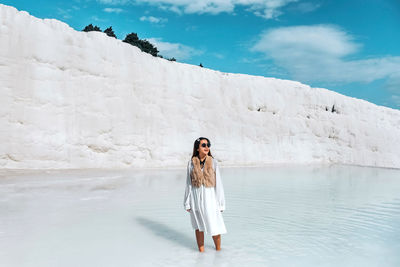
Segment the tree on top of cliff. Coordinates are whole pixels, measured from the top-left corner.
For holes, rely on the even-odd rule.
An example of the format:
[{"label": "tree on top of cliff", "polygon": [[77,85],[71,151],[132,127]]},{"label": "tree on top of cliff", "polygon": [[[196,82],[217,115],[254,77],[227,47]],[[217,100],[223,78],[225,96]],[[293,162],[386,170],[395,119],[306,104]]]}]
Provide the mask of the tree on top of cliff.
[{"label": "tree on top of cliff", "polygon": [[112,29],[112,26],[111,26],[105,30],[104,29],[104,34],[105,32],[108,36],[112,37],[117,38],[117,37]]},{"label": "tree on top of cliff", "polygon": [[[141,40],[136,33],[131,33],[126,35],[125,39],[122,41],[128,43],[137,47],[142,51],[150,54],[156,57],[157,57],[159,52],[157,48],[151,43],[147,40]],[[82,31],[88,32],[91,31],[98,31],[102,32],[98,26],[94,26],[91,24],[87,25]],[[108,36],[112,37],[117,38],[111,26],[105,30],[104,31]],[[175,57],[174,59],[173,57],[172,61],[176,61]]]},{"label": "tree on top of cliff", "polygon": [[98,26],[94,26],[91,24],[87,25],[82,31],[86,32],[93,31],[97,31],[101,32],[101,30]]},{"label": "tree on top of cliff", "polygon": [[126,34],[125,40],[124,38],[123,42],[129,43],[133,45],[135,44],[133,43],[136,43],[139,39],[136,33],[131,33],[127,35]]},{"label": "tree on top of cliff", "polygon": [[143,48],[142,51],[143,51],[152,55],[156,57],[158,53],[159,52],[155,46],[148,41],[146,40],[140,40],[141,44]]},{"label": "tree on top of cliff", "polygon": [[142,51],[150,54],[156,57],[157,57],[158,53],[159,52],[155,46],[148,41],[139,39],[138,35],[135,33],[131,33],[127,35],[126,35],[125,39],[122,41],[128,43],[137,47]]}]

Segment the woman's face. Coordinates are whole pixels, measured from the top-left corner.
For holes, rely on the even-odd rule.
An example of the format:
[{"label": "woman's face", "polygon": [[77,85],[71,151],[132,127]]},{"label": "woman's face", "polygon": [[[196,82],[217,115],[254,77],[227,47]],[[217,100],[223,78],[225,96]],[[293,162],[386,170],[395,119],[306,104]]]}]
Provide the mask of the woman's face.
[{"label": "woman's face", "polygon": [[[203,157],[208,154],[210,149],[209,148],[207,145],[208,143],[206,139],[202,139],[201,141],[200,139],[200,144],[198,149],[199,153],[199,156],[202,157]],[[206,145],[203,145],[204,144]]]}]

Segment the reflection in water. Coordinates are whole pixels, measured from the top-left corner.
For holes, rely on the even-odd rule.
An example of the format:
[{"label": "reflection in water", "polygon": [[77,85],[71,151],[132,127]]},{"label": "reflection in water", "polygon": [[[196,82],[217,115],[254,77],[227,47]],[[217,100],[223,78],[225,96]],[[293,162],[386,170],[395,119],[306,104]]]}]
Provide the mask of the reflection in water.
[{"label": "reflection in water", "polygon": [[[340,263],[345,265],[359,263],[364,263],[368,266],[378,266],[384,262],[395,267],[400,261],[396,251],[400,251],[400,201],[398,193],[400,189],[400,175],[398,170],[391,170],[345,166],[333,166],[329,168],[293,167],[284,169],[272,168],[268,170],[262,169],[248,169],[226,170],[224,175],[235,181],[229,182],[231,194],[227,193],[231,209],[227,221],[234,222],[230,225],[239,240],[246,240],[254,246],[253,252],[266,254],[272,262],[291,263],[293,259],[298,259],[297,263],[312,264],[320,262],[326,265],[337,263],[338,258],[345,258],[349,261]],[[288,254],[292,259],[288,260]]]},{"label": "reflection in water", "polygon": [[[222,251],[218,252],[214,250],[211,237],[206,237],[206,253],[198,253],[194,234],[189,217],[182,205],[186,174],[184,169],[173,170],[75,171],[51,171],[26,174],[17,172],[9,173],[2,171],[0,175],[0,266],[55,266],[73,266],[71,255],[83,266],[206,266],[393,266],[400,266],[400,170],[358,167],[354,166],[281,166],[257,168],[222,168],[221,172],[225,190],[227,209],[223,214],[228,232],[222,236]],[[84,248],[85,253],[79,255],[78,250]]]},{"label": "reflection in water", "polygon": [[183,233],[178,231],[171,227],[159,222],[149,219],[142,217],[137,217],[136,220],[143,226],[148,229],[154,234],[165,239],[166,240],[173,242],[180,246],[187,247],[185,248],[191,247],[195,248],[193,245],[193,239],[188,237],[187,235]]}]

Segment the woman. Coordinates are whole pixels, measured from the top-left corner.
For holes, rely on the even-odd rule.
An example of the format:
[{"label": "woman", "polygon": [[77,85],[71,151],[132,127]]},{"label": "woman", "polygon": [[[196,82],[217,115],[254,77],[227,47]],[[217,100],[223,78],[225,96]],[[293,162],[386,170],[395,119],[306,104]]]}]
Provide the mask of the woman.
[{"label": "woman", "polygon": [[204,137],[199,137],[194,143],[192,158],[188,163],[187,170],[187,180],[184,201],[184,207],[190,214],[192,226],[195,232],[198,248],[200,252],[204,252],[204,232],[212,236],[217,251],[221,250],[221,234],[227,233],[221,212],[225,209],[225,205],[224,192],[217,162],[213,158],[210,151],[210,140]]}]

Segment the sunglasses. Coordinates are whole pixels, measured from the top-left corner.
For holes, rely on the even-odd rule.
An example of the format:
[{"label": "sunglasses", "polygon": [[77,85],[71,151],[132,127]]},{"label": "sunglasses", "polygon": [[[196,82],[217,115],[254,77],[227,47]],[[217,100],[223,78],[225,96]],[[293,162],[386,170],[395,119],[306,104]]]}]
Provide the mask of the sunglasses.
[{"label": "sunglasses", "polygon": [[212,145],[209,143],[205,144],[207,143],[203,143],[202,142],[201,147],[206,147],[206,146],[210,147]]}]

